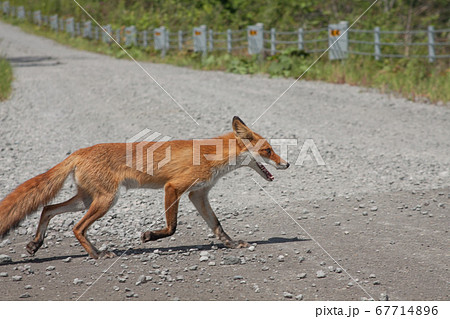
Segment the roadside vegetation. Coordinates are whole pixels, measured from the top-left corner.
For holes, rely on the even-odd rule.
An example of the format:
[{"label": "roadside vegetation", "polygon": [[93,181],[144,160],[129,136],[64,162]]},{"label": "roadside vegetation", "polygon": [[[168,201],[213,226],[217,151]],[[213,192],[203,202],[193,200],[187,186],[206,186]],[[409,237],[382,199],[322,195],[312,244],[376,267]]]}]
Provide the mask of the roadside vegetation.
[{"label": "roadside vegetation", "polygon": [[[351,1],[351,6],[346,2],[337,1],[281,0],[277,1],[235,0],[185,2],[177,0],[157,1],[134,1],[116,0],[108,1],[84,0],[79,2],[103,24],[109,23],[115,28],[125,25],[134,25],[139,29],[146,29],[161,25],[165,25],[172,30],[187,30],[204,23],[218,32],[228,28],[241,29],[257,22],[263,22],[267,28],[274,27],[280,30],[293,30],[299,27],[310,28],[323,27],[329,23],[344,20],[351,21],[367,8],[368,1]],[[450,59],[440,59],[431,64],[427,59],[405,58],[385,58],[378,61],[369,56],[352,56],[342,61],[330,61],[326,53],[301,79],[308,80],[316,80],[334,83],[343,83],[379,89],[383,92],[396,94],[412,100],[427,101],[435,103],[448,103],[450,99]],[[126,47],[130,54],[137,60],[171,64],[205,70],[220,70],[242,74],[267,74],[273,77],[298,78],[317,58],[318,54],[308,54],[300,50],[287,49],[273,56],[258,57],[248,55],[245,50],[231,54],[225,53],[210,53],[205,57],[190,50],[179,51],[169,50],[164,58],[152,48]],[[358,24],[357,29],[372,29],[376,24],[386,30],[405,30],[424,29],[432,23],[436,29],[448,27],[449,6],[443,1],[425,1],[388,0],[379,2]],[[27,21],[20,22],[13,18],[5,18],[11,23],[17,24],[26,31],[51,38],[61,43],[75,48],[97,52],[120,58],[129,58],[115,43],[109,44],[88,40],[78,37],[73,38],[64,32],[54,33],[44,26],[38,27]],[[41,10],[43,14],[58,14],[62,16],[73,16],[80,21],[86,20],[84,13],[72,1],[50,0],[45,1],[13,0],[12,5],[23,5],[33,10]]]},{"label": "roadside vegetation", "polygon": [[11,85],[13,77],[12,69],[11,66],[8,61],[4,58],[0,57],[0,101],[2,101],[6,99],[10,96],[11,92]]}]

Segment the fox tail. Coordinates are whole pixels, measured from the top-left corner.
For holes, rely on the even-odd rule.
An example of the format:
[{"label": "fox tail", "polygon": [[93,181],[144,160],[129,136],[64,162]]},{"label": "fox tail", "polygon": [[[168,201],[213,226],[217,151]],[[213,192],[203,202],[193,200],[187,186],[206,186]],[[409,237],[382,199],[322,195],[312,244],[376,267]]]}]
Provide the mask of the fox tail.
[{"label": "fox tail", "polygon": [[27,181],[20,185],[0,202],[0,239],[7,235],[10,230],[16,227],[25,217],[38,209],[41,205],[45,205],[57,195],[67,177],[75,169],[74,157],[70,156],[46,172],[35,177]]}]

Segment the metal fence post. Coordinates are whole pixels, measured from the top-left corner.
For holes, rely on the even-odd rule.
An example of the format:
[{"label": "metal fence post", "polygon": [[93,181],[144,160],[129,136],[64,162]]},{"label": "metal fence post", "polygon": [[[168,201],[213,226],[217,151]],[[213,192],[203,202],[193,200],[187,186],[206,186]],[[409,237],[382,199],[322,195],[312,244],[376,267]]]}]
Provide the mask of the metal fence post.
[{"label": "metal fence post", "polygon": [[304,50],[304,45],[303,32],[303,28],[299,28],[298,31],[298,50]]},{"label": "metal fence post", "polygon": [[24,20],[25,18],[25,13],[24,6],[19,6],[17,9],[17,18],[21,20]]},{"label": "metal fence post", "polygon": [[58,15],[54,15],[50,16],[50,27],[53,31],[58,32]]},{"label": "metal fence post", "polygon": [[112,39],[110,38],[114,35],[113,34],[112,30],[111,25],[107,25],[103,27],[104,31],[106,31],[106,33],[104,32],[102,32],[102,41],[105,43],[111,43]]},{"label": "metal fence post", "polygon": [[82,35],[84,38],[88,38],[92,39],[92,23],[89,19],[88,21],[85,21],[83,25],[83,31]]},{"label": "metal fence post", "polygon": [[41,26],[42,22],[41,15],[41,11],[39,10],[33,12],[33,22],[38,25]]},{"label": "metal fence post", "polygon": [[428,26],[428,52],[429,62],[434,63],[436,59],[435,55],[434,44],[434,27],[432,26]]},{"label": "metal fence post", "polygon": [[346,32],[348,24],[346,21],[342,21],[337,24],[330,24],[328,27],[329,59],[331,60],[346,59],[348,56],[348,32]]},{"label": "metal fence post", "polygon": [[206,29],[206,25],[202,25],[199,27],[194,27],[193,32],[194,52],[202,52],[202,56],[206,56],[207,50],[207,39],[206,35],[207,31]]},{"label": "metal fence post", "polygon": [[380,60],[381,56],[380,39],[380,29],[379,27],[375,27],[374,30],[374,46],[375,60]]},{"label": "metal fence post", "polygon": [[208,31],[208,37],[209,47],[209,51],[212,52],[213,50],[213,31],[214,30],[210,29]]},{"label": "metal fence post", "polygon": [[125,44],[126,46],[130,46],[132,45],[137,46],[137,34],[135,26],[128,26],[130,27],[125,27],[124,31],[125,35]]},{"label": "metal fence post", "polygon": [[3,2],[3,14],[7,15],[8,13],[9,15],[9,3],[10,2],[7,1]]},{"label": "metal fence post", "polygon": [[116,39],[117,43],[121,44],[120,43],[120,28],[116,30]]},{"label": "metal fence post", "polygon": [[184,31],[180,30],[178,32],[178,50],[181,51],[182,51],[183,47],[183,32]]},{"label": "metal fence post", "polygon": [[165,57],[166,53],[166,51],[168,48],[168,34],[169,30],[167,30],[164,26],[160,26],[162,27],[156,28],[153,31],[154,46],[155,50],[161,50],[161,57]]},{"label": "metal fence post", "polygon": [[71,18],[67,18],[65,21],[66,27],[66,32],[69,33],[73,38],[75,35],[75,28],[74,19],[72,16]]},{"label": "metal fence post", "polygon": [[142,45],[145,49],[148,45],[147,36],[147,30],[144,30],[142,33]]},{"label": "metal fence post", "polygon": [[276,30],[275,28],[271,28],[271,55],[275,55],[276,53],[276,42],[275,44],[276,38]]},{"label": "metal fence post", "polygon": [[227,29],[227,52],[230,53],[232,52],[232,34],[231,29]]},{"label": "metal fence post", "polygon": [[264,54],[264,26],[262,23],[258,23],[255,25],[251,25],[247,27],[247,31],[248,53],[251,54],[260,54],[261,58],[261,60]]}]

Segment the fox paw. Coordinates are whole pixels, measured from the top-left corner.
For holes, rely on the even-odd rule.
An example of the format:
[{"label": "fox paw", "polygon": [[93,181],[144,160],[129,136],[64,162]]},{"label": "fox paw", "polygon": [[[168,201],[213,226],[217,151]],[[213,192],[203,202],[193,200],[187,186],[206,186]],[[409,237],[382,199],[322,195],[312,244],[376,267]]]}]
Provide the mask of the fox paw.
[{"label": "fox paw", "polygon": [[233,248],[231,249],[240,248],[244,248],[249,247],[249,244],[247,242],[240,240],[238,241],[225,241],[224,244],[227,248]]},{"label": "fox paw", "polygon": [[144,243],[150,241],[155,240],[155,239],[152,232],[151,231],[147,231],[141,234],[141,242]]},{"label": "fox paw", "polygon": [[110,258],[114,258],[118,256],[113,252],[105,250],[106,251],[101,251],[98,256],[98,258],[106,259]]},{"label": "fox paw", "polygon": [[42,246],[43,242],[44,241],[38,242],[36,242],[32,241],[28,243],[26,247],[27,252],[32,256],[36,255],[35,254],[39,249]]}]

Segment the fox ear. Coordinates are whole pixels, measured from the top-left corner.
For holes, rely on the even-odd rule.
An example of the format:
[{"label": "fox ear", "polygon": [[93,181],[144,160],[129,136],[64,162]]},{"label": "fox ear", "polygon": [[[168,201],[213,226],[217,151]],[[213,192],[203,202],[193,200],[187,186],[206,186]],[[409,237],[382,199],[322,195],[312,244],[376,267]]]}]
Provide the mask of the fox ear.
[{"label": "fox ear", "polygon": [[253,139],[253,133],[238,116],[234,116],[233,118],[232,125],[234,131],[237,137],[241,138],[242,139],[249,139],[249,140]]}]

